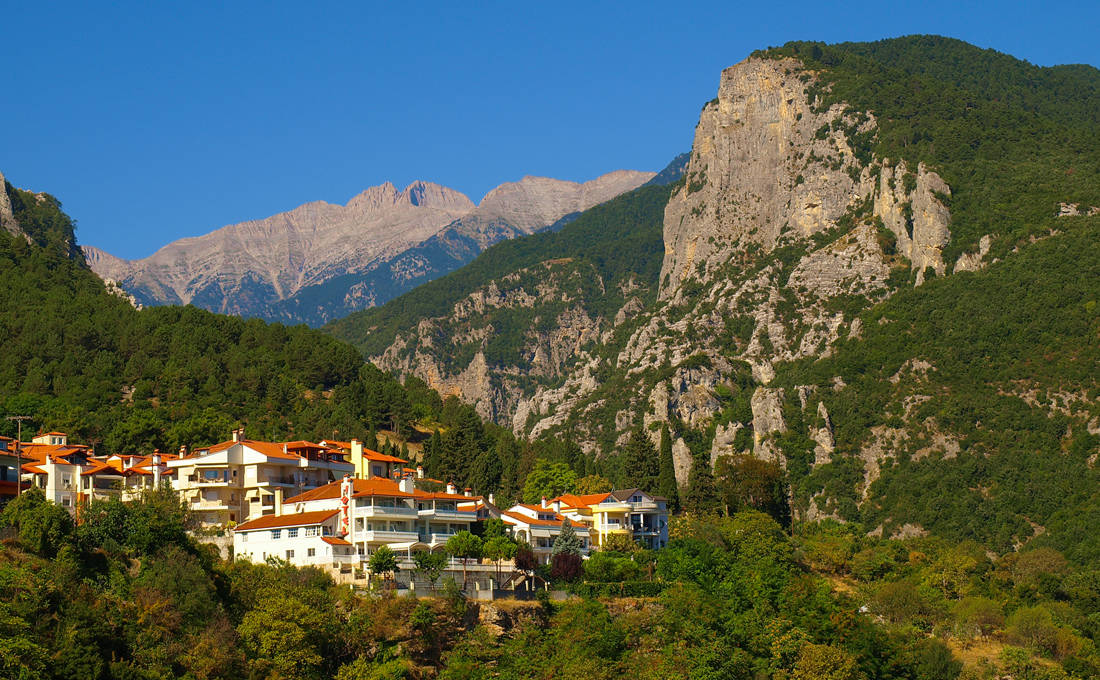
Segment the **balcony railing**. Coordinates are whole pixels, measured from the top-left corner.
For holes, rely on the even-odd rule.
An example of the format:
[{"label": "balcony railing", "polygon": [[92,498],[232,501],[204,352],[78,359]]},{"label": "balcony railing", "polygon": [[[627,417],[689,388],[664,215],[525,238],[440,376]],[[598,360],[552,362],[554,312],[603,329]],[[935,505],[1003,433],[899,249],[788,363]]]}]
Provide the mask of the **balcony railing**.
[{"label": "balcony railing", "polygon": [[415,530],[403,531],[373,530],[355,531],[355,541],[388,543],[415,542],[421,540],[420,535]]},{"label": "balcony railing", "polygon": [[472,511],[445,509],[426,508],[418,511],[419,516],[445,520],[470,521],[475,521],[477,515],[476,511]]},{"label": "balcony railing", "polygon": [[414,508],[406,506],[357,506],[354,511],[357,516],[366,517],[393,517],[414,518],[418,517],[418,511]]}]

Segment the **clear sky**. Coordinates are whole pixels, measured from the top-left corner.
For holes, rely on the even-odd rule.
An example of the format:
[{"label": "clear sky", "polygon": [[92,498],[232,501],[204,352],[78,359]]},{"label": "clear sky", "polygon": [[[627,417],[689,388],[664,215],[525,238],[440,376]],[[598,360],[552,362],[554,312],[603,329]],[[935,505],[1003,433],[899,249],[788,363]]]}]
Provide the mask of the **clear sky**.
[{"label": "clear sky", "polygon": [[343,203],[365,188],[388,180],[401,187],[419,178],[462,190],[476,202],[495,185],[530,174],[582,181],[619,168],[658,170],[690,145],[700,107],[715,95],[720,71],[756,49],[795,40],[872,40],[914,33],[936,33],[991,47],[1041,65],[1100,62],[1100,2],[773,2],[666,2],[346,2],[3,2],[0,11],[0,170],[17,186],[54,193],[78,223],[78,240],[126,258],[143,257],[172,240],[247,219],[260,218],[318,199]]}]

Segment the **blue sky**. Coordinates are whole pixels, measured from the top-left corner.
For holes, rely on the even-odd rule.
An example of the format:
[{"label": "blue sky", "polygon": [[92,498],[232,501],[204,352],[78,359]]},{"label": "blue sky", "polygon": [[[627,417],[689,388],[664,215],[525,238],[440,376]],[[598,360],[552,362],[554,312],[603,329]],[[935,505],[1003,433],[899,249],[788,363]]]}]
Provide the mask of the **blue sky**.
[{"label": "blue sky", "polygon": [[172,240],[247,219],[260,218],[317,199],[343,203],[366,187],[389,180],[401,187],[418,178],[455,187],[477,201],[494,185],[530,174],[582,181],[617,168],[658,170],[678,152],[689,150],[699,108],[716,93],[719,72],[756,49],[795,40],[871,40],[914,33],[936,33],[991,47],[1038,64],[1100,63],[1100,2],[778,2],[330,3],[138,3],[5,3],[0,6],[0,170],[17,186],[54,193],[78,223],[77,239],[123,257],[141,257]]}]

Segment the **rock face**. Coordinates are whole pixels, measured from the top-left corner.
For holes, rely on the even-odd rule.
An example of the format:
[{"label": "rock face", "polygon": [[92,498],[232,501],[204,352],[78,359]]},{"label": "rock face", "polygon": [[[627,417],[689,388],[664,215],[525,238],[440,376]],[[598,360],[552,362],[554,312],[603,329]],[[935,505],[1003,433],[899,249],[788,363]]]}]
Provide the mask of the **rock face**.
[{"label": "rock face", "polygon": [[[756,455],[785,464],[775,440],[789,428],[783,417],[784,391],[765,386],[776,376],[772,364],[827,354],[838,338],[861,333],[856,314],[911,281],[921,282],[926,266],[943,275],[942,249],[950,239],[949,188],[930,168],[858,155],[851,140],[876,133],[875,117],[839,105],[815,107],[806,93],[815,76],[794,59],[749,59],[723,71],[717,98],[703,107],[682,187],[669,198],[664,217],[664,253],[656,306],[630,312],[634,331],[589,351],[583,374],[608,376],[601,380],[580,380],[576,373],[517,402],[513,428],[528,435],[564,429],[587,449],[610,451],[622,435],[618,423],[634,412],[646,424],[669,422],[675,441],[681,441],[677,427],[700,431],[714,425],[709,458],[736,452],[735,438]],[[832,418],[822,402],[801,394],[804,422],[799,433],[812,442],[814,464],[830,462],[835,446]],[[685,444],[677,470],[679,482],[685,482],[692,460]],[[917,271],[916,277],[896,275],[906,265]],[[737,436],[747,428],[752,437]]]},{"label": "rock face", "polygon": [[[665,257],[662,272],[662,297],[670,297],[685,279],[704,275],[728,262],[729,248],[740,241],[753,242],[771,250],[787,231],[805,237],[833,225],[855,199],[868,193],[870,179],[829,169],[836,161],[853,168],[853,154],[842,134],[817,132],[842,118],[840,105],[818,114],[807,99],[799,62],[793,60],[748,60],[723,71],[717,99],[704,106],[696,131],[692,156],[687,168],[685,189],[671,199],[666,210]],[[868,120],[854,125],[870,126]]]},{"label": "rock face", "polygon": [[13,215],[11,203],[6,188],[6,181],[2,173],[0,173],[0,227],[13,234],[18,233],[18,226]]},{"label": "rock face", "polygon": [[[950,238],[949,188],[931,168],[872,157],[862,142],[878,133],[874,116],[839,103],[827,108],[814,105],[808,93],[817,76],[794,59],[750,59],[723,71],[717,98],[703,108],[682,185],[672,193],[663,213],[663,258],[658,280],[638,282],[645,295],[623,291],[621,308],[602,316],[582,313],[586,295],[606,284],[594,274],[557,261],[491,281],[445,315],[423,321],[415,333],[403,333],[376,362],[389,369],[420,375],[432,384],[476,403],[480,412],[531,438],[556,433],[599,455],[614,453],[635,424],[655,433],[662,422],[671,428],[676,479],[683,486],[698,462],[744,451],[786,466],[780,442],[805,442],[808,465],[824,466],[853,452],[837,452],[834,418],[817,388],[772,387],[777,364],[828,355],[839,339],[863,333],[858,314],[905,286],[922,283],[926,269],[947,274],[942,253]],[[492,323],[469,324],[487,309],[530,310],[535,322],[516,347],[521,359],[503,367],[479,352],[466,351],[457,365],[448,366],[447,344],[488,348],[500,340]],[[806,516],[836,511],[823,500],[800,511]],[[881,452],[870,452],[867,476],[872,481]],[[560,300],[563,306],[543,315],[549,300]],[[985,242],[975,260],[979,263],[990,246]],[[699,433],[713,431],[713,438],[700,442]],[[577,277],[589,284],[570,285]]]},{"label": "rock face", "polygon": [[[617,171],[582,184],[532,176],[493,189],[478,206],[457,191],[432,183],[415,182],[401,191],[388,183],[364,191],[342,206],[317,201],[269,218],[232,225],[202,236],[175,241],[144,260],[125,261],[88,246],[84,251],[95,272],[116,281],[142,304],[194,304],[214,311],[276,320],[319,324],[331,318],[384,301],[417,284],[463,264],[492,243],[546,227],[567,214],[580,211],[646,182],[654,173]],[[455,248],[448,248],[447,236],[461,240]]]},{"label": "rock face", "polygon": [[924,164],[920,164],[915,175],[910,172],[905,162],[901,161],[895,166],[884,165],[881,170],[879,185],[875,198],[875,214],[881,218],[897,239],[898,252],[908,258],[917,274],[917,285],[924,281],[924,269],[931,268],[939,275],[944,275],[945,268],[941,251],[950,239],[950,214],[938,196],[950,196],[950,189],[936,173],[928,171]]}]

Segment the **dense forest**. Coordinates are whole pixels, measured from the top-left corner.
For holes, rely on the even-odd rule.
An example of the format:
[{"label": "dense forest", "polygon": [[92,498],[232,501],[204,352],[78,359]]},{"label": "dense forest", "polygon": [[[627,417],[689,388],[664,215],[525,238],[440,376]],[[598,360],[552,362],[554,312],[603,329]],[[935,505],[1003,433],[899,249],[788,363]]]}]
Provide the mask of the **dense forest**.
[{"label": "dense forest", "polygon": [[274,558],[265,565],[221,561],[187,536],[188,518],[170,491],[150,492],[141,502],[96,501],[79,526],[35,490],[0,512],[0,677],[88,680],[257,678],[363,680],[516,678],[688,678],[826,680],[1082,679],[1100,677],[1100,571],[1075,569],[1053,548],[993,557],[977,544],[929,538],[891,540],[869,537],[837,523],[810,524],[791,537],[769,516],[750,510],[723,517],[684,516],[673,523],[670,546],[654,554],[630,545],[592,555],[579,572],[552,579],[553,587],[576,593],[568,602],[469,602],[451,580],[444,580],[434,597],[395,596],[380,579],[371,594],[337,587],[324,571],[294,568]]}]

